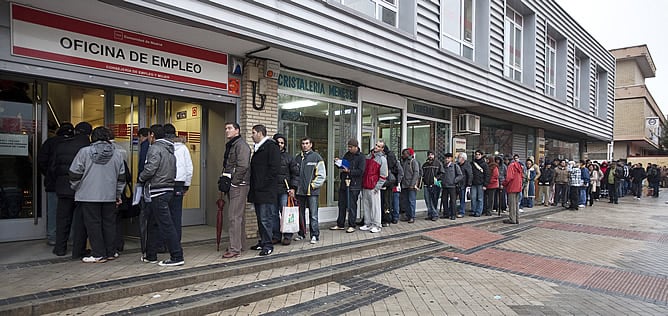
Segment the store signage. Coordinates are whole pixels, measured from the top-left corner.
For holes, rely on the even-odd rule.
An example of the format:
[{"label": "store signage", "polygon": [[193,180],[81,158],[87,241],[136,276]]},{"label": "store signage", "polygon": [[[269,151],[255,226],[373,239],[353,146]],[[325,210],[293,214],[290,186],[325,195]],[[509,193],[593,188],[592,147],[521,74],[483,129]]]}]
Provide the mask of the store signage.
[{"label": "store signage", "polygon": [[442,119],[449,120],[451,119],[450,115],[450,109],[423,103],[411,100],[408,100],[407,105],[407,112],[413,114],[422,115]]},{"label": "store signage", "polygon": [[357,102],[357,88],[352,86],[345,85],[319,79],[304,75],[287,72],[282,70],[278,76],[278,88],[287,90],[296,91],[310,95],[330,98],[352,102]]},{"label": "store signage", "polygon": [[12,4],[11,49],[12,55],[38,59],[164,80],[227,90],[228,58],[227,54],[186,45],[138,33],[72,18],[15,4]]}]

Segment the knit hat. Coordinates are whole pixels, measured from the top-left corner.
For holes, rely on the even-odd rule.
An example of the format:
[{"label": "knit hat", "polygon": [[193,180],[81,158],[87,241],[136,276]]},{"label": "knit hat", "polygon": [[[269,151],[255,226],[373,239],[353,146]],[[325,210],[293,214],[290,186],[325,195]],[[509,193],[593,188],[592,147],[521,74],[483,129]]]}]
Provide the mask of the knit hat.
[{"label": "knit hat", "polygon": [[70,137],[74,135],[74,127],[71,123],[67,122],[65,122],[60,126],[56,132],[56,135],[61,136]]},{"label": "knit hat", "polygon": [[285,136],[281,135],[283,134],[277,133],[273,135],[273,140],[277,141],[280,138],[284,140],[284,141],[286,140]]},{"label": "knit hat", "polygon": [[92,131],[92,125],[87,122],[81,122],[77,124],[74,129],[77,133],[86,135],[90,135]]},{"label": "knit hat", "polygon": [[414,156],[414,151],[413,149],[409,147],[410,148],[403,149],[407,151],[408,151],[408,152],[410,156]]},{"label": "knit hat", "polygon": [[359,143],[356,139],[352,138],[348,140],[347,144],[348,146],[359,147]]}]

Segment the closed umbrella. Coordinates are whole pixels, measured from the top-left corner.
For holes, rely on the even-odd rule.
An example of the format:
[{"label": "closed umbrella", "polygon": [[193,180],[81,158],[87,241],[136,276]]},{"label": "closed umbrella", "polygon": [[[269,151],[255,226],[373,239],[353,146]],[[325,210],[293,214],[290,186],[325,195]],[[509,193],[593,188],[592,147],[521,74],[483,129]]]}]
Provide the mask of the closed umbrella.
[{"label": "closed umbrella", "polygon": [[222,192],[221,192],[219,196],[219,198],[216,203],[218,208],[217,213],[216,231],[216,235],[217,251],[219,251],[220,246],[221,234],[222,232],[223,210],[225,203]]}]

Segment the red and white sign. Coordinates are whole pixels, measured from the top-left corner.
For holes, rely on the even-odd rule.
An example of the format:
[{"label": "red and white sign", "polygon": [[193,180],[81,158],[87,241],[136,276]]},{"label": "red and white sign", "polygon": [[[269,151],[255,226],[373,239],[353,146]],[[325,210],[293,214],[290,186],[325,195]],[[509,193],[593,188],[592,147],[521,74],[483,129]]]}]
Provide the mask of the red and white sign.
[{"label": "red and white sign", "polygon": [[186,45],[116,28],[72,18],[15,4],[12,4],[12,55],[28,57],[93,68],[171,81],[226,90],[228,81],[227,54]]}]

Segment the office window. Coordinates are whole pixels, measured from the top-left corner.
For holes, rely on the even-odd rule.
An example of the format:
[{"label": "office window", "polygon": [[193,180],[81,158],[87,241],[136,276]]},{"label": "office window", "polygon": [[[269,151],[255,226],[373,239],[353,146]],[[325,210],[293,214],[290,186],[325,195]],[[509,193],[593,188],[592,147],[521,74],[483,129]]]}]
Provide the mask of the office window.
[{"label": "office window", "polygon": [[556,94],[556,70],[557,48],[557,42],[552,37],[548,36],[546,46],[545,83],[545,93],[549,95],[554,97]]},{"label": "office window", "polygon": [[397,27],[398,19],[398,0],[340,0],[341,4],[349,7],[383,22],[394,27]]},{"label": "office window", "polygon": [[474,0],[445,0],[442,7],[442,32],[443,36],[442,47],[447,50],[464,57],[473,60],[474,50],[474,21],[475,15],[474,4]]},{"label": "office window", "polygon": [[594,116],[598,116],[598,112],[599,94],[599,78],[600,74],[597,74],[597,76],[595,76],[593,80],[594,96],[594,106],[593,108]]},{"label": "office window", "polygon": [[506,11],[504,31],[504,64],[505,62],[504,73],[505,76],[517,81],[522,81],[522,48],[523,42],[523,16],[518,12],[507,6]]},{"label": "office window", "polygon": [[573,107],[578,108],[580,107],[580,100],[581,78],[581,62],[580,58],[576,57],[575,56],[574,65],[574,80],[573,103]]}]

